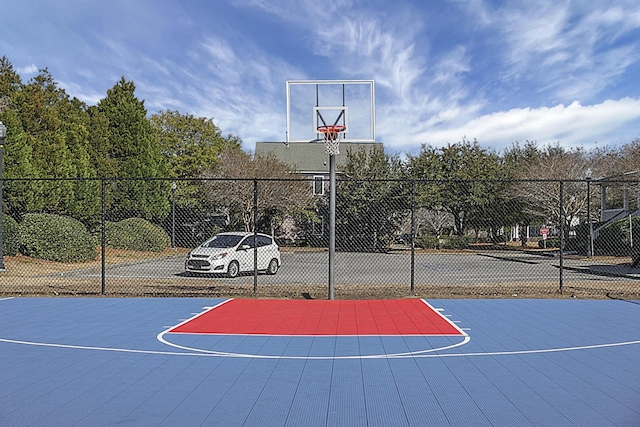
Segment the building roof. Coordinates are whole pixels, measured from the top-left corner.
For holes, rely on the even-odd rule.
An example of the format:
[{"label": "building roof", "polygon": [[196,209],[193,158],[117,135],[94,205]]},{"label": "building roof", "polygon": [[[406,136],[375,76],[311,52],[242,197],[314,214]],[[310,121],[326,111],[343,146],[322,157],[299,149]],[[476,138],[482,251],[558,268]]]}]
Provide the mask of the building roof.
[{"label": "building roof", "polygon": [[[325,152],[323,143],[296,142],[289,143],[288,145],[282,142],[256,142],[255,155],[260,156],[274,155],[276,158],[295,169],[298,173],[305,174],[329,174],[329,156]],[[340,143],[340,154],[335,156],[336,162],[336,170],[339,171],[346,162],[349,150],[357,151],[362,148],[371,150],[375,147],[383,148],[383,143],[377,142],[372,143]]]}]

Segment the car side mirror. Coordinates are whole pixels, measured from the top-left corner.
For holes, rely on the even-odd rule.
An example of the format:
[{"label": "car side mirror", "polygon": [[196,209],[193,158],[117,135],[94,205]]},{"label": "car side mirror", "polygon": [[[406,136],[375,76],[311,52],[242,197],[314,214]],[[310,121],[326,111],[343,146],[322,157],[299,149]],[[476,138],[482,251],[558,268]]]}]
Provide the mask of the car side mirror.
[{"label": "car side mirror", "polygon": [[251,248],[250,245],[244,244],[242,246],[241,244],[241,249],[243,250],[247,250]]}]

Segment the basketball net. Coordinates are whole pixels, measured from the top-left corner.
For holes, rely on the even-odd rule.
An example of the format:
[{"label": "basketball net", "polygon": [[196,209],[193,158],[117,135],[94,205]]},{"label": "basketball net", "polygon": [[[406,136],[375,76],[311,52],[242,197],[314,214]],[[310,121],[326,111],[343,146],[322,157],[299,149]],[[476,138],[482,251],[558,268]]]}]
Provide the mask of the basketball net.
[{"label": "basketball net", "polygon": [[341,138],[341,134],[346,130],[346,126],[338,125],[332,125],[328,126],[320,126],[317,128],[318,132],[323,134],[325,147],[325,152],[330,155],[335,155],[339,154],[339,146]]}]

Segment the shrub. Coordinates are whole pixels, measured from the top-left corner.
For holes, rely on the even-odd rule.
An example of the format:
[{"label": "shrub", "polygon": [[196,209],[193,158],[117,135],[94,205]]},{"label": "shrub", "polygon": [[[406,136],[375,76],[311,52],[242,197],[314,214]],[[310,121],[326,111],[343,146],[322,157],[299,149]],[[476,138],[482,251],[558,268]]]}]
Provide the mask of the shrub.
[{"label": "shrub", "polygon": [[49,214],[26,214],[19,226],[20,250],[24,255],[41,259],[62,262],[70,262],[91,260],[97,256],[97,250],[91,235],[82,223],[72,218]]},{"label": "shrub", "polygon": [[131,218],[116,222],[107,222],[105,226],[106,242],[107,246],[112,248],[139,251],[145,251],[160,252],[169,246],[171,242],[169,236],[164,229],[142,218]]},{"label": "shrub", "polygon": [[552,238],[542,239],[538,241],[538,247],[541,248],[545,248],[549,249],[554,248],[560,248],[560,238],[558,237],[550,237]]},{"label": "shrub", "polygon": [[415,241],[417,247],[427,249],[437,249],[439,245],[439,240],[437,236],[427,235],[422,235],[415,238],[417,239]]},{"label": "shrub", "polygon": [[3,255],[11,256],[15,256],[18,252],[19,246],[19,240],[18,223],[11,217],[7,215],[3,214],[2,217],[2,235],[3,251]]}]

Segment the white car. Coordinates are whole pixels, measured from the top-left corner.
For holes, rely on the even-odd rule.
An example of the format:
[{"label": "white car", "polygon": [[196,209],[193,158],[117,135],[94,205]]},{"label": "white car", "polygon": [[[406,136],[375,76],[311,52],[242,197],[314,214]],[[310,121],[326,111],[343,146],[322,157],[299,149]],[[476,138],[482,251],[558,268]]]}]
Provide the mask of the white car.
[{"label": "white car", "polygon": [[[189,253],[185,265],[185,269],[188,274],[195,273],[208,273],[225,274],[229,277],[235,277],[242,272],[254,271],[254,252],[257,247],[257,271],[264,271],[268,274],[276,274],[281,264],[279,247],[270,236],[263,234],[255,234],[251,232],[224,232],[216,235]],[[254,239],[258,243],[254,245]]]}]

